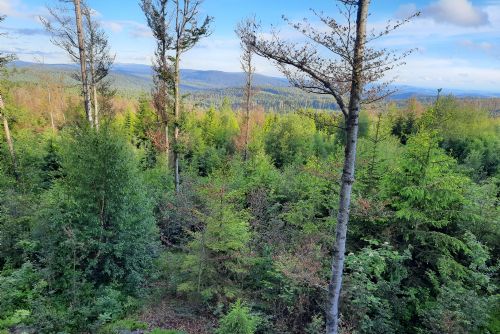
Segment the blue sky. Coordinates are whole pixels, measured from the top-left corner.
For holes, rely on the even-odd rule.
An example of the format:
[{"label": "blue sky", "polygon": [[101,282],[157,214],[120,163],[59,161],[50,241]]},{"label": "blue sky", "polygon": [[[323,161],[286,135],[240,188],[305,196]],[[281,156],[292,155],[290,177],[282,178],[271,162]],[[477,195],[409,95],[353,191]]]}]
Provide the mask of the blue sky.
[{"label": "blue sky", "polygon": [[[398,83],[433,88],[438,87],[500,91],[500,0],[372,0],[370,26],[382,27],[385,21],[402,17],[417,11],[422,11],[422,16],[383,40],[378,41],[376,47],[388,47],[396,50],[419,49],[407,59],[407,64],[392,73]],[[212,35],[201,41],[199,45],[183,57],[183,68],[239,71],[239,44],[233,31],[237,22],[248,15],[255,14],[266,30],[272,25],[277,26],[285,37],[300,42],[300,36],[289,29],[280,18],[284,14],[293,20],[312,16],[308,8],[319,9],[335,17],[337,11],[333,0],[204,0],[203,13],[215,17]],[[6,22],[1,26],[1,30],[9,32],[9,37],[0,41],[0,50],[14,52],[22,60],[30,61],[41,60],[47,63],[69,63],[66,55],[51,44],[49,36],[43,32],[37,18],[46,14],[45,6],[55,4],[56,0],[0,0],[0,14],[8,15]],[[91,6],[98,12],[99,18],[109,35],[113,50],[117,55],[117,62],[150,64],[154,45],[137,0],[88,0]],[[274,66],[260,58],[257,62],[257,72],[270,75],[280,75]]]}]

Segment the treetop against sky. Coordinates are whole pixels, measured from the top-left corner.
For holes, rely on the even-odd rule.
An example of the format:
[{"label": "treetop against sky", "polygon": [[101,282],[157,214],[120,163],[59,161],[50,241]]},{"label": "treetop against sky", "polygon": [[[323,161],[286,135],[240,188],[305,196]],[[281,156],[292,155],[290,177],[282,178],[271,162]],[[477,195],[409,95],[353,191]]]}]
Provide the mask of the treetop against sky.
[{"label": "treetop against sky", "polygon": [[[422,15],[386,38],[377,41],[378,46],[397,50],[418,49],[407,61],[407,66],[397,68],[397,83],[417,86],[493,90],[500,85],[500,0],[373,0],[369,22],[372,27],[383,27],[386,21],[400,19],[421,10]],[[287,26],[281,18],[283,14],[293,21],[307,17],[313,23],[317,21],[310,8],[335,16],[338,12],[334,0],[275,0],[271,1],[257,0],[205,0],[202,11],[215,18],[212,35],[199,43],[195,48],[185,55],[183,67],[204,70],[240,71],[239,54],[239,42],[234,32],[235,25],[243,18],[254,14],[268,32],[273,26],[290,39],[299,41],[302,37]],[[15,52],[19,59],[27,61],[42,60],[46,63],[66,63],[70,61],[64,53],[49,42],[50,38],[39,23],[39,16],[48,14],[45,6],[55,4],[57,0],[0,0],[0,14],[9,16],[0,27],[11,35],[0,46],[0,51]],[[117,62],[151,64],[154,47],[154,41],[136,0],[88,0],[90,6],[95,9],[109,35],[113,51],[117,53]],[[279,75],[273,65],[262,59],[257,59],[256,66],[258,74]]]}]

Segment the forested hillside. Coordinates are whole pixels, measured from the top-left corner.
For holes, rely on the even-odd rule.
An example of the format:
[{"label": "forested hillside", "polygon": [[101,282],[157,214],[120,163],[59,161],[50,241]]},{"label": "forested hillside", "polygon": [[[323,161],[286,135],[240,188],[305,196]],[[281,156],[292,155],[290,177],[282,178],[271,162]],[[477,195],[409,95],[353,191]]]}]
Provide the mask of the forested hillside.
[{"label": "forested hillside", "polygon": [[[186,23],[189,29],[176,31],[187,36],[167,50],[165,27],[158,23],[167,12],[155,2],[144,0],[140,5],[158,42],[152,76],[153,91],[133,96],[110,88],[106,57],[96,52],[96,72],[90,69],[92,61],[76,61],[87,75],[73,74],[80,86],[71,85],[59,71],[44,71],[34,80],[12,80],[16,74],[4,64],[14,58],[0,53],[1,76],[0,89],[0,281],[0,333],[102,333],[208,334],[305,333],[379,334],[500,334],[499,258],[500,254],[500,119],[498,100],[465,100],[437,92],[433,99],[396,101],[379,98],[355,106],[356,82],[366,84],[367,66],[355,66],[344,94],[352,104],[336,109],[283,107],[279,112],[260,104],[254,95],[252,57],[258,54],[265,57],[271,46],[249,38],[253,21],[244,21],[237,32],[242,41],[245,86],[237,89],[240,102],[220,96],[221,103],[201,104],[183,94],[178,64],[184,51],[206,35],[211,17]],[[344,253],[337,248],[345,182],[351,186]],[[341,252],[339,311],[335,318],[331,310],[335,267]],[[201,15],[197,6],[202,2],[185,0],[187,7],[177,22]],[[354,139],[355,179],[346,178],[346,160]],[[316,93],[330,81],[313,75]],[[329,99],[342,103],[336,89],[331,87]],[[352,2],[350,10],[364,7],[363,0]],[[83,18],[91,13],[83,2]],[[308,91],[303,80],[293,83]],[[289,65],[308,70],[301,62]],[[94,27],[89,19],[83,29]],[[360,29],[359,17],[353,29]]]}]

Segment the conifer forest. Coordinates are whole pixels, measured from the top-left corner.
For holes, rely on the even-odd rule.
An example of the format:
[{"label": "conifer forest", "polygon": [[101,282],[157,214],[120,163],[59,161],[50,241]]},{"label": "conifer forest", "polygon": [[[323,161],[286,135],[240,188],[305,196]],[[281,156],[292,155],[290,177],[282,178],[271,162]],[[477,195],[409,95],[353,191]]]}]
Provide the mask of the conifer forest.
[{"label": "conifer forest", "polygon": [[[251,5],[242,0],[115,0],[0,1],[0,318],[0,334],[66,333],[129,334],[500,334],[500,94],[480,94],[474,82],[466,89],[451,91],[430,73],[430,89],[405,93],[398,74],[428,72],[414,64],[425,55],[416,38],[408,38],[401,49],[383,41],[406,38],[421,21],[448,27],[465,19],[462,29],[488,29],[500,20],[493,0],[418,0],[395,17],[384,9],[393,1],[371,0],[278,1]],[[106,19],[109,10],[126,17],[125,6],[142,25],[134,27],[151,45],[141,66],[125,61],[118,37],[120,30]],[[211,55],[221,46],[209,47],[221,27],[228,29],[236,67],[233,72],[187,70]],[[26,8],[40,8],[33,34],[65,61],[51,60],[49,51],[43,59],[28,61],[20,30],[30,36],[29,28],[14,28]],[[488,55],[497,51],[500,29],[483,34],[487,41],[454,46]],[[223,4],[254,7],[227,28],[229,19],[209,10]],[[126,42],[131,52],[143,52],[132,38]],[[500,88],[500,81],[492,77],[489,92]],[[296,14],[288,5],[313,8]],[[269,19],[268,5],[281,14]]]}]

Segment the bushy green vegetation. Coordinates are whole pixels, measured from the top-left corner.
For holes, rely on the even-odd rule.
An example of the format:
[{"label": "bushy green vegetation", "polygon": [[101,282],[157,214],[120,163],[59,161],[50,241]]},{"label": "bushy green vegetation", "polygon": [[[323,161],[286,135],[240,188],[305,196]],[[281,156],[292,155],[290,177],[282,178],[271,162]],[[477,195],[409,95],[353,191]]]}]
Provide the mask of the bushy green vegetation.
[{"label": "bushy green vegetation", "polygon": [[256,332],[259,321],[259,318],[256,316],[251,314],[249,308],[243,305],[239,299],[237,302],[232,305],[230,310],[221,320],[219,329],[215,332],[218,334],[253,334]]},{"label": "bushy green vegetation", "polygon": [[[157,299],[172,299],[174,303],[189,305],[192,315],[207,314],[220,319],[214,333],[322,333],[338,196],[338,179],[342,168],[343,142],[340,117],[336,113],[306,110],[281,114],[267,113],[263,119],[253,119],[248,161],[243,159],[241,140],[242,118],[225,102],[221,108],[197,109],[184,113],[181,126],[181,192],[176,194],[161,142],[161,130],[147,99],[140,100],[138,111],[109,117],[99,130],[87,128],[75,115],[52,131],[44,114],[17,106],[8,95],[6,99],[19,164],[17,181],[5,142],[0,140],[0,330],[27,327],[38,333],[70,333],[146,329],[146,324],[134,319],[144,307],[154,311]],[[485,333],[499,333],[498,259],[500,254],[499,190],[500,120],[478,108],[450,97],[423,107],[421,112],[394,106],[387,112],[367,111],[363,115],[342,301],[342,330],[346,333]],[[152,333],[176,333],[180,331],[155,329]]]}]

